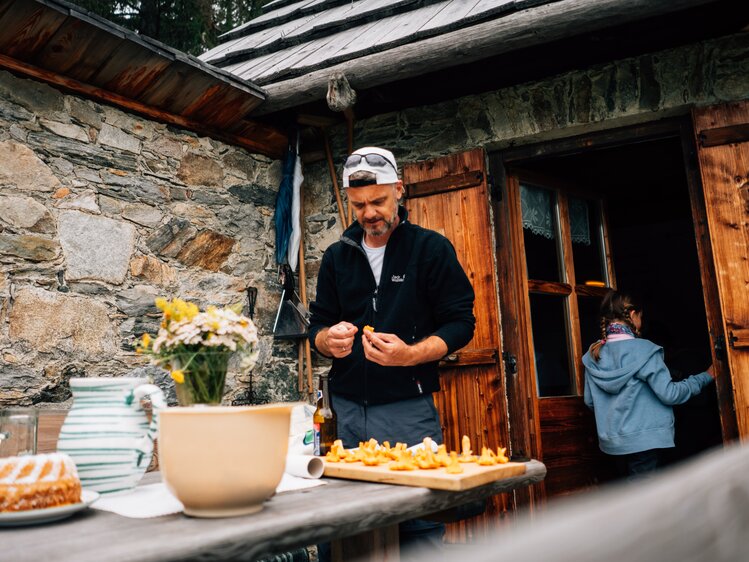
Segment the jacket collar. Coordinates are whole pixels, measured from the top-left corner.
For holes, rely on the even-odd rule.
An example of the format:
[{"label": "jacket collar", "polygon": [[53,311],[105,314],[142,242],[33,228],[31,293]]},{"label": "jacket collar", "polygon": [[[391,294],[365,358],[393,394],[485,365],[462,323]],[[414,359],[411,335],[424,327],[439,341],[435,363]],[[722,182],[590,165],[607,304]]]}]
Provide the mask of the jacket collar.
[{"label": "jacket collar", "polygon": [[[360,246],[364,235],[364,231],[359,222],[355,220],[343,233],[340,238],[342,242],[351,243]],[[394,232],[392,233],[391,238],[399,232],[402,225],[408,221],[408,212],[405,207],[399,204],[398,207],[398,211],[399,223]]]}]

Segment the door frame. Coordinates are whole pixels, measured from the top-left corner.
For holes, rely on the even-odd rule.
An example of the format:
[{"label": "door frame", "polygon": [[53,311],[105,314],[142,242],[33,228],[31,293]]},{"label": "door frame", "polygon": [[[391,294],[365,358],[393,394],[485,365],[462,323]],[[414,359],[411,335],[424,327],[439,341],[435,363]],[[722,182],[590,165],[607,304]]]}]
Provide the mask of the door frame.
[{"label": "door frame", "polygon": [[[495,221],[496,257],[500,295],[501,317],[508,400],[508,414],[511,428],[510,445],[513,455],[519,458],[530,457],[540,458],[540,422],[532,382],[517,375],[517,370],[512,368],[514,354],[518,365],[530,365],[529,347],[523,340],[530,332],[529,321],[521,306],[525,299],[521,273],[524,264],[520,241],[511,235],[510,226],[519,220],[517,206],[506,204],[512,187],[508,185],[507,167],[518,167],[542,158],[580,154],[593,149],[612,148],[632,143],[671,138],[679,139],[682,149],[687,186],[689,195],[709,333],[713,347],[711,351],[717,372],[718,401],[724,443],[738,438],[738,429],[734,406],[731,378],[726,362],[719,362],[713,344],[722,332],[723,323],[711,243],[708,230],[705,202],[692,120],[689,114],[636,125],[488,152],[489,170],[492,177],[492,204]],[[534,486],[527,499],[531,502],[545,497],[544,486]]]}]

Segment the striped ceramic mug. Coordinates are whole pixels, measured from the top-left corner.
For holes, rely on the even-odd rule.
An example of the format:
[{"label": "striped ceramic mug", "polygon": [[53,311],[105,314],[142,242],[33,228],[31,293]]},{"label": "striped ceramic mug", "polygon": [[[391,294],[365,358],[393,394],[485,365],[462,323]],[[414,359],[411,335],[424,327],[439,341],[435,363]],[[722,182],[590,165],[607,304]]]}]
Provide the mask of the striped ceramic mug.
[{"label": "striped ceramic mug", "polygon": [[[153,452],[153,441],[157,434],[158,424],[158,411],[166,406],[163,391],[144,378],[70,378],[70,384],[73,396],[73,404],[60,431],[57,447],[59,451],[69,454],[76,464],[83,488],[103,493],[111,493],[129,490],[136,485],[149,465]],[[150,397],[153,413],[150,425],[141,404],[141,398]]]}]

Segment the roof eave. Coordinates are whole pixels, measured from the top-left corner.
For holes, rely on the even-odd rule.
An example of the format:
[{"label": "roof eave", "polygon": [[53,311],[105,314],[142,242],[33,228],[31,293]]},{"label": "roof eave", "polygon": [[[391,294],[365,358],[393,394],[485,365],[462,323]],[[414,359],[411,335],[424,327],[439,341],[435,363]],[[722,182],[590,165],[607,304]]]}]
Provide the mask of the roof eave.
[{"label": "roof eave", "polygon": [[227,142],[275,158],[282,157],[288,141],[284,132],[247,118],[252,111],[266,99],[266,93],[256,85],[157,41],[125,29],[62,0],[11,0],[0,12],[0,23],[4,30],[0,43],[0,68],[51,84],[64,90]]},{"label": "roof eave", "polygon": [[670,0],[663,2],[644,0],[564,0],[557,2],[533,7],[467,28],[345,61],[326,67],[301,71],[304,75],[263,85],[268,97],[266,103],[254,110],[252,115],[266,115],[325,99],[329,77],[336,72],[343,72],[354,89],[365,89],[428,73],[438,69],[449,68],[530,47],[595,31],[609,27],[708,4],[715,0]]}]

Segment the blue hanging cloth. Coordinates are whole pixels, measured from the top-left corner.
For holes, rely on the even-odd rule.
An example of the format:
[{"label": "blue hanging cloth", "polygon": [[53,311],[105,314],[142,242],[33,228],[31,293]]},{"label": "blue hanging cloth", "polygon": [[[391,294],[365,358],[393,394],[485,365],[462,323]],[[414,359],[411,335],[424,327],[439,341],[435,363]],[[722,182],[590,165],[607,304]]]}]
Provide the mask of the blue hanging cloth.
[{"label": "blue hanging cloth", "polygon": [[296,154],[295,143],[291,139],[284,159],[282,170],[282,177],[276,199],[274,217],[276,236],[276,260],[278,264],[287,263],[287,254],[289,241],[292,230],[292,222],[291,218],[292,210],[294,182],[294,172],[296,160]]}]

